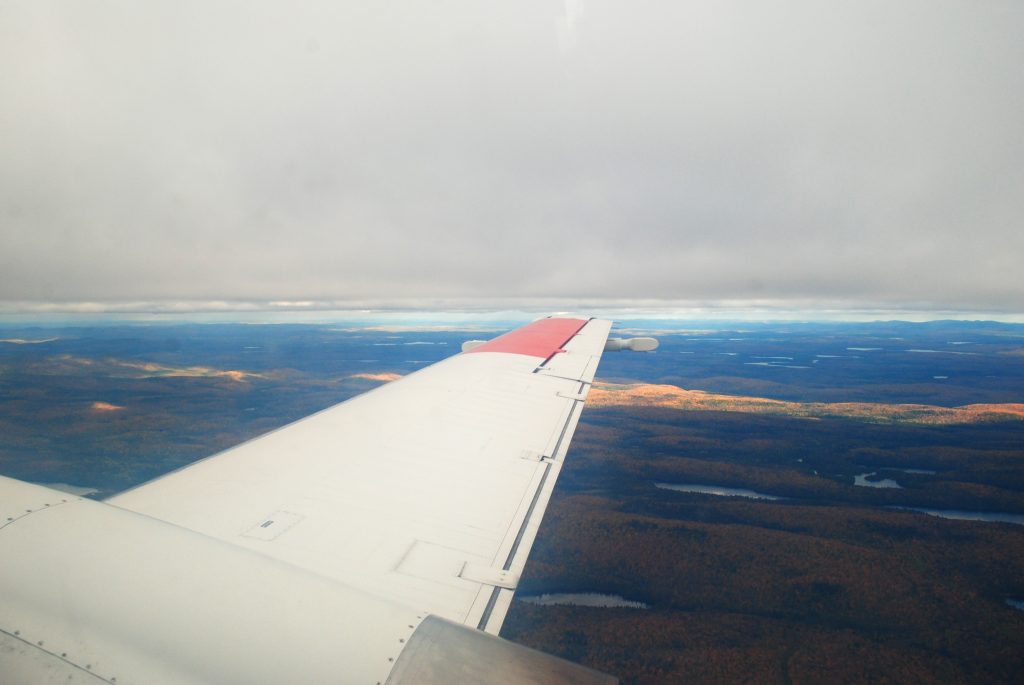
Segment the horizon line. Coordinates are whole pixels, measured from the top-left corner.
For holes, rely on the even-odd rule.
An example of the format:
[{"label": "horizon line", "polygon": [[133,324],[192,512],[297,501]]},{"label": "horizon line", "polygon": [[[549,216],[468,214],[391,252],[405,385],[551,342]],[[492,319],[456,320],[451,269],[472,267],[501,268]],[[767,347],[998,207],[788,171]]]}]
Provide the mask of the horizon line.
[{"label": "horizon line", "polygon": [[821,321],[842,322],[897,321],[920,322],[947,320],[1024,323],[1024,311],[934,305],[930,303],[909,303],[905,304],[784,300],[729,300],[713,301],[550,298],[413,300],[407,298],[375,301],[303,300],[162,300],[53,302],[25,301],[0,301],[0,324],[15,323],[102,320],[153,322],[165,321],[297,323],[376,318],[399,319],[425,315],[455,319],[511,320],[566,311],[609,318],[714,320],[719,321]]}]

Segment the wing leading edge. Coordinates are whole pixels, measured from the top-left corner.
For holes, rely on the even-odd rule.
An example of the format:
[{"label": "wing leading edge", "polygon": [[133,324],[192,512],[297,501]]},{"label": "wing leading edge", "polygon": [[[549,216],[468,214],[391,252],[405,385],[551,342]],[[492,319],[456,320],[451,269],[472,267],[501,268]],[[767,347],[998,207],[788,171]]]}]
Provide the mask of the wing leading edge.
[{"label": "wing leading edge", "polygon": [[560,471],[610,329],[608,320],[568,317],[542,319],[398,380],[110,499],[109,504],[143,514],[261,554],[387,600],[494,634],[498,634]]}]

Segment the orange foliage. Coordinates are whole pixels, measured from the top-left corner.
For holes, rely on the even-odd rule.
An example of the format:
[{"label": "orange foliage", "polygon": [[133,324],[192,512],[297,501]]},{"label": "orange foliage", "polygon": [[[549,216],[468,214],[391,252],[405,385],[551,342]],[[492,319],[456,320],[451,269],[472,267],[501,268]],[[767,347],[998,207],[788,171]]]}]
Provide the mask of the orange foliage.
[{"label": "orange foliage", "polygon": [[624,406],[641,407],[660,407],[695,411],[721,411],[770,414],[807,418],[842,417],[878,422],[933,424],[975,423],[984,421],[1014,419],[1024,421],[1024,404],[1016,403],[967,405],[953,408],[919,404],[893,404],[870,402],[825,403],[821,402],[792,402],[759,397],[726,395],[686,389],[671,385],[659,384],[636,384],[620,385],[595,382],[588,397],[588,405],[594,407]]}]

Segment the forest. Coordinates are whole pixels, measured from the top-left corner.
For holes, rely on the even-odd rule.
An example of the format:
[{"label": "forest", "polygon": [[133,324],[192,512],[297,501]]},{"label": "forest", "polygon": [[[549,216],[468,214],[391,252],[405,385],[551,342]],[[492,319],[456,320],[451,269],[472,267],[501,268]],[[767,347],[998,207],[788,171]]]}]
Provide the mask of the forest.
[{"label": "forest", "polygon": [[[1007,598],[1024,597],[1024,526],[945,519],[888,507],[908,506],[1024,512],[1020,475],[1024,470],[1024,424],[1018,421],[954,427],[877,425],[845,419],[815,420],[719,412],[603,408],[587,410],[572,447],[573,466],[561,478],[520,587],[519,596],[566,592],[603,592],[646,603],[649,609],[541,606],[515,601],[502,635],[618,674],[624,683],[862,683],[1015,683],[1024,668],[1024,613],[1007,605]],[[738,486],[784,498],[770,501],[669,491],[652,486],[656,481]],[[868,468],[931,470],[930,474],[893,471],[903,488],[854,487],[853,474]]]}]

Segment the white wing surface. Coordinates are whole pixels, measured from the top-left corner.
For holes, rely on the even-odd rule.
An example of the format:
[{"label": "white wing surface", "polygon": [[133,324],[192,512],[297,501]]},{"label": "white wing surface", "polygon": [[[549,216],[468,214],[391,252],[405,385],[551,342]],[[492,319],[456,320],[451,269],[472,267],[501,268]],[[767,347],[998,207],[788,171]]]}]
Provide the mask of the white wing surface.
[{"label": "white wing surface", "polygon": [[261,554],[411,608],[497,635],[562,465],[611,326],[605,320],[557,317],[545,318],[372,391],[110,499],[109,503]]}]

